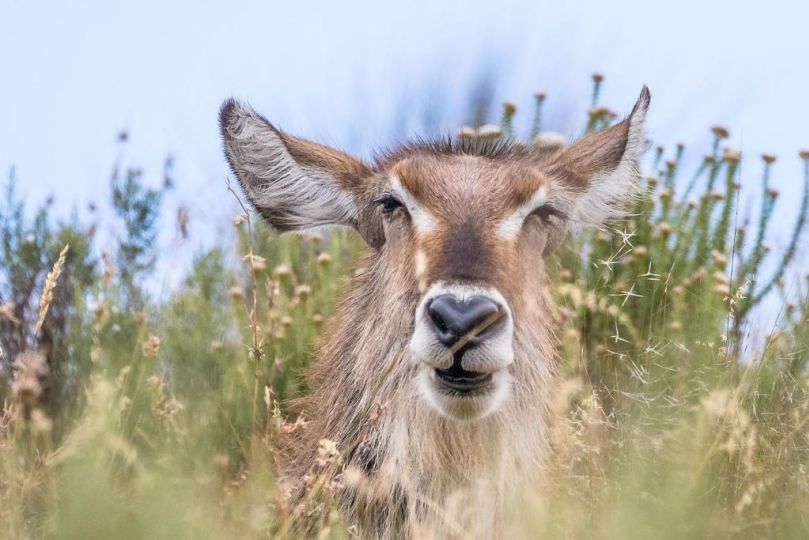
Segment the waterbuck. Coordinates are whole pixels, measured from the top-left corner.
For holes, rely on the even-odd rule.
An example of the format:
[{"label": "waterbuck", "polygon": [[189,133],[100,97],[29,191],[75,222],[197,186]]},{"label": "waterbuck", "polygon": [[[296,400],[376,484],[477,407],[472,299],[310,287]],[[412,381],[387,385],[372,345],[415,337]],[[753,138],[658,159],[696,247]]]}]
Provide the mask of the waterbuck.
[{"label": "waterbuck", "polygon": [[547,410],[554,377],[558,343],[544,259],[561,244],[571,224],[599,225],[618,214],[637,191],[637,160],[644,146],[643,123],[651,98],[645,86],[630,115],[614,126],[588,135],[554,153],[541,155],[522,145],[465,138],[414,142],[382,155],[371,165],[335,149],[283,133],[248,106],[229,99],[219,111],[226,158],[251,204],[277,231],[291,231],[329,225],[354,227],[370,247],[323,337],[309,375],[311,394],[299,405],[308,424],[283,441],[280,459],[281,475],[298,502],[306,490],[300,486],[322,466],[328,443],[343,457],[334,473],[344,517],[367,535],[387,537],[454,534],[461,530],[484,536],[500,529],[512,497],[522,486],[539,483],[547,450]]}]

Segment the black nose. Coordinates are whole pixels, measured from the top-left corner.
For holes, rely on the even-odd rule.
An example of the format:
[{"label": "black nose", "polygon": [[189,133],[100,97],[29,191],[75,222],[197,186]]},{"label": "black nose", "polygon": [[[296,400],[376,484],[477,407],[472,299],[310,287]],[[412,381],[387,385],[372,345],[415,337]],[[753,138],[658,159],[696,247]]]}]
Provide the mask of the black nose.
[{"label": "black nose", "polygon": [[446,346],[451,347],[463,339],[462,347],[471,347],[483,341],[492,334],[504,314],[497,303],[487,297],[479,296],[473,297],[463,303],[452,295],[446,294],[435,297],[427,306],[429,320],[439,341]]}]

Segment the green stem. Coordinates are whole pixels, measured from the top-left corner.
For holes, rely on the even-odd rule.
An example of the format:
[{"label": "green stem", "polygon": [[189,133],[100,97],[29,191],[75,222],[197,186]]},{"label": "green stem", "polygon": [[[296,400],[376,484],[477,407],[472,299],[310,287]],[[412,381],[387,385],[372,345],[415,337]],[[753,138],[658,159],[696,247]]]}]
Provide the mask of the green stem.
[{"label": "green stem", "polygon": [[544,93],[537,93],[535,96],[535,110],[531,134],[531,142],[541,133],[542,109],[546,96]]},{"label": "green stem", "polygon": [[780,263],[778,268],[772,277],[760,291],[752,296],[750,308],[758,303],[770,292],[777,281],[783,277],[786,269],[793,259],[797,249],[799,238],[805,226],[807,217],[807,211],[809,211],[809,160],[804,160],[804,184],[803,194],[800,207],[790,243]]}]

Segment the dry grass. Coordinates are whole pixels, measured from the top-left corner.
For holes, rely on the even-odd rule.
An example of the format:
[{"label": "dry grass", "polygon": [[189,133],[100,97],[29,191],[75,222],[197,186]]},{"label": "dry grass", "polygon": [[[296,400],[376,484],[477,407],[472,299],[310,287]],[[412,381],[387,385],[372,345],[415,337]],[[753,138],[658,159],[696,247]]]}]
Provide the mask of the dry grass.
[{"label": "dry grass", "polygon": [[[508,525],[509,537],[806,537],[809,503],[809,343],[807,281],[790,278],[789,268],[804,225],[799,220],[783,253],[771,253],[765,248],[776,199],[768,194],[771,156],[763,158],[764,186],[752,186],[763,204],[749,224],[738,223],[739,155],[721,148],[729,134],[717,127],[716,142],[695,176],[679,179],[685,148],[655,151],[647,175],[647,196],[638,202],[636,217],[585,238],[555,259],[556,291],[564,342],[558,387],[554,394],[548,483],[528,493]],[[234,221],[238,243],[232,258],[219,248],[199,256],[183,288],[168,298],[138,305],[110,261],[83,286],[76,277],[58,282],[60,274],[78,268],[64,248],[44,283],[38,315],[22,321],[11,308],[0,311],[0,323],[29,325],[38,336],[62,287],[80,289],[67,306],[57,305],[63,334],[45,350],[35,336],[14,360],[9,384],[0,387],[4,405],[0,426],[0,533],[4,537],[148,538],[293,536],[296,517],[308,515],[322,537],[347,537],[355,531],[336,514],[334,500],[342,486],[330,472],[342,470],[341,450],[322,440],[309,482],[310,494],[301,508],[286,508],[284,488],[275,482],[272,458],[277,435],[301,429],[307,420],[290,416],[286,401],[307,391],[297,374],[310,360],[312,347],[362,248],[357,237],[339,230],[327,236],[278,237],[244,211]],[[778,325],[765,331],[756,326],[756,305],[770,292],[781,295]],[[597,129],[612,121],[612,113],[597,103],[600,78],[597,82],[587,127]],[[505,107],[502,131],[513,134],[515,105]],[[541,109],[535,114],[533,140],[556,140],[541,131]],[[363,478],[347,470],[340,480],[357,485]],[[800,157],[809,174],[809,154]]]}]

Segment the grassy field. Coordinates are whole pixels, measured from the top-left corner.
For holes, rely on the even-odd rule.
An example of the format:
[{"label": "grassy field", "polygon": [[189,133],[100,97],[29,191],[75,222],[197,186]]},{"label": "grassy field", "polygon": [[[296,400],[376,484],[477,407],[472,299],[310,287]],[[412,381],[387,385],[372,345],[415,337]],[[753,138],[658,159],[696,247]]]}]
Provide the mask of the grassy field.
[{"label": "grassy field", "polygon": [[[0,536],[11,538],[235,538],[290,536],[291,512],[274,480],[272,457],[275,438],[305,422],[290,415],[285,402],[307,390],[298,375],[311,360],[313,346],[363,247],[355,234],[337,230],[325,236],[278,236],[244,213],[234,217],[235,239],[198,255],[181,288],[164,299],[144,293],[155,263],[153,248],[163,191],[144,187],[139,170],[125,169],[113,174],[113,210],[125,233],[113,251],[100,253],[81,218],[59,225],[50,220],[47,205],[32,214],[13,192],[13,177],[0,212],[0,392]],[[578,236],[552,262],[564,348],[554,397],[549,481],[526,500],[523,518],[509,524],[510,536],[561,538],[806,537],[809,533],[809,283],[793,265],[809,207],[809,153],[781,165],[780,173],[803,186],[801,200],[781,202],[770,176],[775,156],[745,157],[745,170],[762,169],[760,180],[740,187],[740,153],[725,147],[728,132],[717,126],[709,149],[651,148],[644,177],[647,190],[631,218],[604,231]],[[309,510],[321,524],[321,537],[345,537],[353,534],[330,505],[329,486],[321,486]],[[768,248],[775,211],[799,215],[782,251]],[[587,130],[600,129],[613,121],[614,113],[597,103],[600,80],[596,79]],[[777,306],[777,323],[765,332],[755,322],[762,301]],[[749,218],[738,210],[741,189],[760,205]],[[537,95],[535,126],[526,143],[542,133],[543,95]],[[506,105],[501,122],[504,135],[511,134],[514,108]],[[685,158],[703,155],[695,170],[682,171]]]}]

